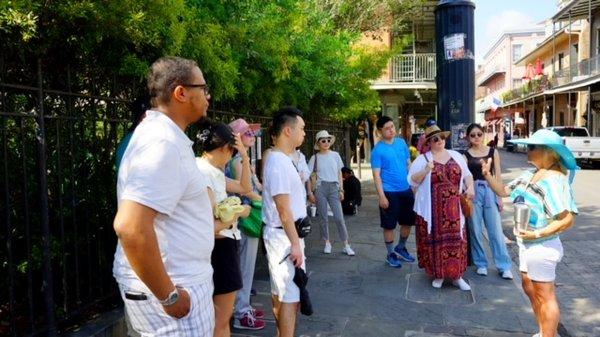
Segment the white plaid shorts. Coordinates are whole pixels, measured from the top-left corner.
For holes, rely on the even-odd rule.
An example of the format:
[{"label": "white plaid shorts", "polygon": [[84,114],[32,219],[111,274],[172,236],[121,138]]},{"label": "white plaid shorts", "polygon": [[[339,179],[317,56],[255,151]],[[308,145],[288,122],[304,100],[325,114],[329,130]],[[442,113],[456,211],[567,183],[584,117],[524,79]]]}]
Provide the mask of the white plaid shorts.
[{"label": "white plaid shorts", "polygon": [[[151,294],[143,293],[127,288],[123,285],[119,284],[120,292],[125,305],[126,318],[134,330],[143,337],[147,337],[204,336],[213,336],[215,320],[214,309],[212,297],[213,293],[213,285],[212,279],[203,283],[183,288],[190,294],[191,304],[191,308],[188,315],[180,319],[176,319],[166,314],[156,297]],[[134,300],[125,298],[125,291],[133,292],[137,294],[145,295],[147,299],[143,300]]]}]

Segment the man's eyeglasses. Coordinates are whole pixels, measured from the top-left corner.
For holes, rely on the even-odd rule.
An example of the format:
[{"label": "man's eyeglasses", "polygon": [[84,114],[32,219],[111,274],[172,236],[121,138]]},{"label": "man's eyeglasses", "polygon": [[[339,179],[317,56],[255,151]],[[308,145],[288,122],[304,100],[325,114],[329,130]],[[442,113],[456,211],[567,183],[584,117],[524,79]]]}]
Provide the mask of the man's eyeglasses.
[{"label": "man's eyeglasses", "polygon": [[187,87],[196,88],[201,88],[203,91],[205,96],[211,95],[210,94],[210,89],[208,85],[206,84],[182,84],[182,86]]},{"label": "man's eyeglasses", "polygon": [[471,133],[470,136],[472,138],[479,138],[483,136],[483,133],[479,132],[477,133]]},{"label": "man's eyeglasses", "polygon": [[329,138],[323,138],[318,141],[323,144],[328,143],[332,142],[331,141],[331,139]]}]

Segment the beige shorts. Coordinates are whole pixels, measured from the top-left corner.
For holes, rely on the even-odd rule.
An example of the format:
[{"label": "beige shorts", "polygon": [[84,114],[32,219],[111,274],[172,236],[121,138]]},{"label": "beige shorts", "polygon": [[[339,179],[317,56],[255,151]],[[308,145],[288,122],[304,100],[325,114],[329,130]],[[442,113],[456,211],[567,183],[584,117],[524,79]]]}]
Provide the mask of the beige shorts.
[{"label": "beige shorts", "polygon": [[[298,287],[293,280],[295,272],[294,266],[291,260],[287,258],[282,262],[285,256],[290,252],[291,244],[284,230],[279,228],[265,227],[263,235],[265,247],[267,252],[267,257],[270,276],[271,290],[272,294],[278,297],[279,301],[283,303],[296,303],[300,301],[300,292]],[[300,244],[304,256],[304,240],[300,238]],[[305,271],[305,264],[303,261],[302,267]]]},{"label": "beige shorts", "polygon": [[554,282],[556,275],[556,266],[561,261],[563,254],[563,249],[562,244],[559,238],[555,238],[540,243],[526,244],[519,242],[519,268],[521,272],[527,273],[529,278],[534,281],[543,282]]}]

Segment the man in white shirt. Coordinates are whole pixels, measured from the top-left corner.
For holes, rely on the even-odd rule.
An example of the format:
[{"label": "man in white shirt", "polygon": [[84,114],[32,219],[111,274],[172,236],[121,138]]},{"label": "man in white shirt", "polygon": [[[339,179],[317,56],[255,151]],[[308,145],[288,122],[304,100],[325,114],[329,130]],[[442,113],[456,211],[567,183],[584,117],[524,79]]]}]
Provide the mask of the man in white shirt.
[{"label": "man in white shirt", "polygon": [[290,156],[294,153],[296,147],[300,146],[304,140],[304,122],[301,116],[302,112],[295,108],[287,107],[279,110],[273,119],[272,130],[274,145],[266,161],[263,174],[264,179],[263,190],[263,220],[265,224],[263,235],[266,249],[271,281],[273,308],[278,330],[278,337],[294,337],[296,319],[300,297],[299,287],[294,283],[295,266],[305,269],[304,260],[304,242],[299,237],[295,227],[295,221],[306,217],[306,191],[299,174],[289,174],[297,171]]},{"label": "man in white shirt", "polygon": [[142,335],[163,336],[212,336],[214,327],[212,269],[210,259],[214,243],[214,227],[211,203],[204,178],[196,167],[192,143],[184,132],[189,125],[206,116],[210,95],[202,73],[194,61],[175,57],[164,57],[153,63],[148,79],[148,88],[153,99],[153,109],[146,112],[146,117],[136,129],[125,152],[119,169],[117,187],[118,211],[114,221],[114,229],[119,239],[116,250],[113,271],[119,287],[132,328]]}]

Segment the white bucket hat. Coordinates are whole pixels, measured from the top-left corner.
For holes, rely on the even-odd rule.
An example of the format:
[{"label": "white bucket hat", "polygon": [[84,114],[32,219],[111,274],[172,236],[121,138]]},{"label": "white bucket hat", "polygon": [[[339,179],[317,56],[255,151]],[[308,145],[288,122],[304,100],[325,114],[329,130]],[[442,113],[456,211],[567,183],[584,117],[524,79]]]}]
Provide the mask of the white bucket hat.
[{"label": "white bucket hat", "polygon": [[315,150],[319,150],[320,149],[318,145],[319,140],[323,138],[330,138],[331,140],[330,146],[331,144],[331,146],[335,143],[336,137],[328,132],[327,130],[322,130],[316,133],[315,140],[314,148]]}]

